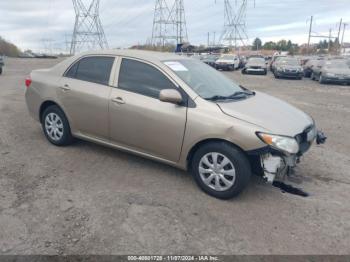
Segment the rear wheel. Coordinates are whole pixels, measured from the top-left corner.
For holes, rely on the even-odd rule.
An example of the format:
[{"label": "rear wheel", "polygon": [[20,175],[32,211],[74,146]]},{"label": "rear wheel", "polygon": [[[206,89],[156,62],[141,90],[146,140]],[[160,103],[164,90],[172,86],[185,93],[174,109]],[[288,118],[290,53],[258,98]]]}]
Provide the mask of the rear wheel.
[{"label": "rear wheel", "polygon": [[42,120],[41,118],[42,126],[43,130],[46,137],[51,143],[57,146],[65,146],[71,144],[73,141],[73,139],[68,121],[63,111],[56,105],[52,105],[45,109],[42,115]]},{"label": "rear wheel", "polygon": [[251,176],[251,169],[250,164],[247,158],[239,149],[234,146],[224,142],[207,143],[197,150],[192,161],[192,171],[195,181],[202,190],[211,196],[222,199],[229,199],[238,195],[247,185]]},{"label": "rear wheel", "polygon": [[1,75],[3,71],[2,67],[0,67],[0,75]]}]

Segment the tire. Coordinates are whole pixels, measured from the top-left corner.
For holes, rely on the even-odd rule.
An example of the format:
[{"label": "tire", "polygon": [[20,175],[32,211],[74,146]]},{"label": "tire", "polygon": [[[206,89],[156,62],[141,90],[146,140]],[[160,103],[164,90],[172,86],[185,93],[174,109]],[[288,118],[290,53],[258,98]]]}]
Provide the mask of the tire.
[{"label": "tire", "polygon": [[312,72],[310,77],[312,81],[313,80],[314,82],[315,78],[315,74]]},{"label": "tire", "polygon": [[322,74],[319,75],[319,79],[318,79],[320,84],[325,84],[326,83],[323,78]]},{"label": "tire", "polygon": [[3,70],[1,66],[0,69],[0,76],[3,72]]},{"label": "tire", "polygon": [[262,74],[267,75],[267,70],[264,70],[264,73]]},{"label": "tire", "polygon": [[247,73],[245,69],[244,68],[241,72],[242,74],[246,74]]},{"label": "tire", "polygon": [[57,146],[66,146],[71,144],[74,140],[71,134],[70,126],[68,121],[63,111],[56,105],[52,105],[45,109],[42,115],[41,124],[42,122],[42,128],[45,135],[49,142]]},{"label": "tire", "polygon": [[275,78],[278,79],[279,79],[279,77],[275,72],[273,73]]},{"label": "tire", "polygon": [[[197,184],[205,193],[219,199],[230,199],[237,196],[246,188],[251,176],[251,167],[249,161],[241,150],[228,143],[222,142],[213,142],[204,145],[197,150],[194,155],[191,163],[192,173]],[[217,172],[219,173],[208,172],[210,173],[205,173],[206,170],[210,170],[211,166],[214,170],[214,159],[216,155],[217,160],[217,164],[222,164],[225,159],[226,164],[222,168],[218,167]],[[210,178],[212,178],[205,183],[204,180]],[[227,181],[224,183],[223,177]],[[208,165],[204,164],[208,162]]]}]

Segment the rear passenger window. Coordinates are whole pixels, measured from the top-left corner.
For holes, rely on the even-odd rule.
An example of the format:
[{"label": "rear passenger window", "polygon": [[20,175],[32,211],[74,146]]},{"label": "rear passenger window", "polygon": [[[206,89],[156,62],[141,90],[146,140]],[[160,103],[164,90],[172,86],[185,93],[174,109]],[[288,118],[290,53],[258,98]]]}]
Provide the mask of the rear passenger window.
[{"label": "rear passenger window", "polygon": [[123,58],[119,75],[119,80],[118,87],[121,89],[140,94],[158,99],[160,91],[164,89],[174,89],[176,88],[172,82],[161,72],[157,69],[150,65],[137,61],[129,59],[124,59]]},{"label": "rear passenger window", "polygon": [[89,57],[83,58],[78,62],[72,66],[65,76],[68,77],[74,78],[85,81],[106,85],[108,85],[111,71],[114,61],[114,57],[95,56],[97,57]]},{"label": "rear passenger window", "polygon": [[74,64],[65,75],[67,77],[71,78],[75,78],[76,76],[77,69],[79,64],[79,62],[78,62]]}]

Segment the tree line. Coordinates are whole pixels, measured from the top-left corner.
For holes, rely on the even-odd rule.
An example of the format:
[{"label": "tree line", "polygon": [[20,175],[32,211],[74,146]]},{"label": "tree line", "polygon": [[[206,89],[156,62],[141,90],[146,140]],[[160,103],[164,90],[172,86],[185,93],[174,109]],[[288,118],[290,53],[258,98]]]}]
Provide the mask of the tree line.
[{"label": "tree line", "polygon": [[7,41],[0,36],[0,55],[3,55],[11,57],[17,57],[19,56],[21,52],[19,48],[15,45]]},{"label": "tree line", "polygon": [[[304,46],[299,46],[298,44],[294,43],[290,40],[281,40],[277,42],[270,41],[266,42],[263,44],[260,38],[255,38],[252,45],[252,50],[270,50],[285,51],[290,53],[291,54],[299,53],[303,54],[308,52],[308,51],[304,44]],[[328,52],[328,51],[332,53],[336,52],[339,48],[340,47],[338,39],[328,41],[326,40],[320,40],[318,44],[312,45],[310,46],[310,50],[312,53],[316,53],[323,54]]]}]

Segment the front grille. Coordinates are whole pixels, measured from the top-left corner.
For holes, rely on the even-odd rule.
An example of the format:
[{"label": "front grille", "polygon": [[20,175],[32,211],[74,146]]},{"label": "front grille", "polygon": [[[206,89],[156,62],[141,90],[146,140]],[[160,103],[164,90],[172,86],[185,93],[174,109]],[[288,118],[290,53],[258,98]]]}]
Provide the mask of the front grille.
[{"label": "front grille", "polygon": [[251,66],[248,68],[255,69],[261,69],[261,67],[259,66]]}]

